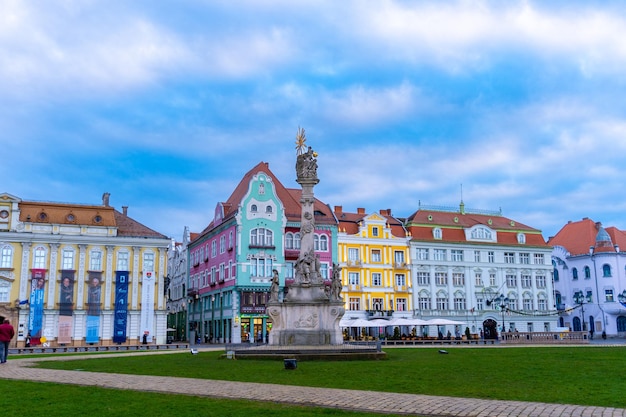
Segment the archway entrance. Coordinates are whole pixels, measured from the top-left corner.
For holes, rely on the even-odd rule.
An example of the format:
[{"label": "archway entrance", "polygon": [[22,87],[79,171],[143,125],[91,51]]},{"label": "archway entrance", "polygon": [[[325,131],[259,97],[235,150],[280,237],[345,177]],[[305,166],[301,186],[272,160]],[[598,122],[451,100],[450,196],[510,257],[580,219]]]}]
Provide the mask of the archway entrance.
[{"label": "archway entrance", "polygon": [[492,319],[488,319],[483,322],[484,339],[498,339],[497,326],[497,322]]}]

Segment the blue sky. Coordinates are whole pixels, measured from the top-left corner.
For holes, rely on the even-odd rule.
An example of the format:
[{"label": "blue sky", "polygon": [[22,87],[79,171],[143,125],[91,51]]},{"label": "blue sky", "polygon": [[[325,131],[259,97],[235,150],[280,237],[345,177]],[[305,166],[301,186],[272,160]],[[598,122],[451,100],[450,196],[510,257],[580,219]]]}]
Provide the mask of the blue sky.
[{"label": "blue sky", "polygon": [[129,216],[162,233],[180,240],[184,226],[200,232],[212,219],[215,203],[226,200],[245,172],[264,160],[285,186],[295,188],[295,136],[299,126],[306,128],[307,141],[318,153],[320,183],[314,188],[318,199],[351,212],[362,206],[369,212],[390,208],[396,217],[410,216],[421,204],[458,206],[462,196],[467,208],[501,210],[505,216],[542,230],[547,239],[569,221],[585,217],[626,230],[624,186],[626,166],[626,10],[621,2],[591,1],[270,1],[38,1],[0,0],[0,147],[2,154],[0,190],[28,200],[100,204],[103,192],[110,192],[113,207],[129,206]]}]

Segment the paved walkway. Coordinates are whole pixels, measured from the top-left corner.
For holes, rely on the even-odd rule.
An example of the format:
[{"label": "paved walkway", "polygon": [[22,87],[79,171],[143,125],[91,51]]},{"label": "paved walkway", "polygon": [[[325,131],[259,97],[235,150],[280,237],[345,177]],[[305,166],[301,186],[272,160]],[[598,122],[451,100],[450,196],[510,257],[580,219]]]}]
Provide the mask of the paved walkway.
[{"label": "paved walkway", "polygon": [[[514,401],[503,401],[405,394],[339,389],[290,386],[184,378],[100,373],[78,371],[54,370],[30,367],[34,362],[42,360],[60,360],[84,358],[96,358],[100,355],[71,356],[20,359],[13,357],[5,364],[0,366],[0,379],[14,379],[60,383],[121,389],[191,395],[204,397],[253,400],[369,412],[404,415],[474,417],[576,417],[603,417],[626,416],[626,409],[586,406],[567,405]],[[157,352],[131,353],[134,354],[163,354],[176,352]],[[108,358],[113,356],[126,354],[104,355]]]}]

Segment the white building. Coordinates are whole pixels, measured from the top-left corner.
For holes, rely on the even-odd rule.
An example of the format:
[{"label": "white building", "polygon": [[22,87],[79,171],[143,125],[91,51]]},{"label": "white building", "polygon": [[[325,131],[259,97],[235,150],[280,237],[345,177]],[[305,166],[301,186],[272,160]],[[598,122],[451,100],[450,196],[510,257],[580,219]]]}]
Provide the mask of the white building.
[{"label": "white building", "polygon": [[485,338],[496,338],[504,325],[505,330],[525,332],[540,331],[554,331],[557,325],[557,317],[552,279],[551,248],[545,241],[540,231],[502,216],[501,212],[491,212],[466,210],[462,202],[459,209],[427,207],[422,206],[406,220],[406,227],[411,235],[411,254],[415,315],[423,319],[445,318],[466,323],[473,335],[483,333]]},{"label": "white building", "polygon": [[188,302],[187,292],[188,274],[188,266],[187,262],[188,256],[187,248],[192,236],[187,225],[184,229],[182,242],[177,242],[172,240],[168,253],[168,263],[166,293],[166,306],[168,313],[168,340],[181,341],[186,339],[187,312]]},{"label": "white building", "polygon": [[560,312],[560,325],[570,328],[575,331],[585,330],[598,336],[604,332],[609,337],[626,337],[626,253],[620,251],[620,247],[626,245],[626,233],[613,227],[605,228],[587,217],[580,221],[567,223],[548,243],[554,247],[552,255],[557,306]]}]

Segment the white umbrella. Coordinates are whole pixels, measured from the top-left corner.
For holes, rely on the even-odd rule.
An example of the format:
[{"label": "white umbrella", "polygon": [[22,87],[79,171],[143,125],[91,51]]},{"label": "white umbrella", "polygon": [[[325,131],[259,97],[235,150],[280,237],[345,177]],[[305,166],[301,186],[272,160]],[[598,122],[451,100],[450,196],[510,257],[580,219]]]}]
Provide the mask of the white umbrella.
[{"label": "white umbrella", "polygon": [[393,326],[418,326],[431,325],[428,321],[416,318],[397,318],[392,321]]},{"label": "white umbrella", "polygon": [[362,319],[359,318],[355,319],[342,319],[340,322],[340,327],[368,327],[369,323],[369,321]]},{"label": "white umbrella", "polygon": [[429,325],[459,325],[466,324],[463,322],[456,321],[445,319],[432,319],[427,321],[428,326]]}]

